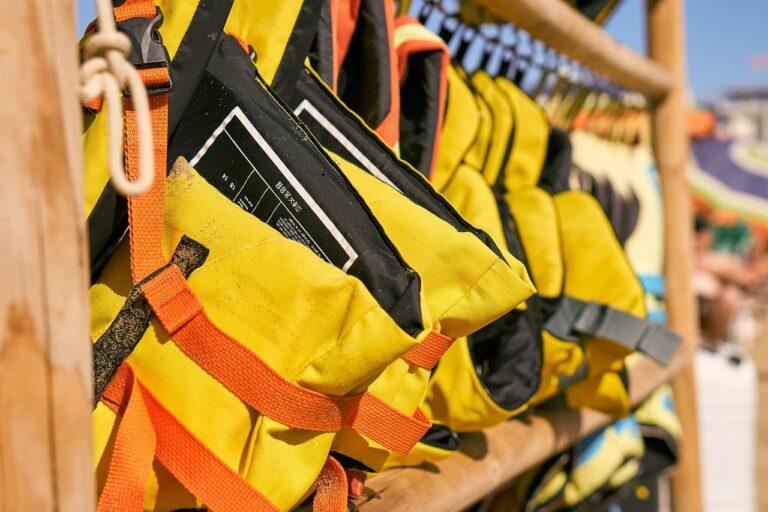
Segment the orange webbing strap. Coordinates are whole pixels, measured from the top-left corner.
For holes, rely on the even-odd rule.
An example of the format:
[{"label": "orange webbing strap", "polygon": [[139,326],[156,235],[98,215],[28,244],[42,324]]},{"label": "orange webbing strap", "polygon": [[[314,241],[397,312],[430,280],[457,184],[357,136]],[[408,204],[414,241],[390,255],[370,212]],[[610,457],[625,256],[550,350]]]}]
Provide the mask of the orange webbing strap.
[{"label": "orange webbing strap", "polygon": [[[251,512],[255,511],[274,512],[280,511],[268,499],[223,462],[191,433],[145,389],[141,387],[136,379],[132,377],[132,371],[128,365],[124,363],[106,390],[102,400],[115,412],[128,395],[129,404],[136,394],[142,397],[146,406],[145,411],[151,422],[150,427],[156,436],[156,444],[152,451],[162,465],[197,498],[201,500],[209,509],[219,512]],[[110,510],[123,512],[142,511],[144,506],[142,502],[138,509],[117,507]],[[129,380],[133,380],[133,387],[130,391],[126,385]],[[147,475],[152,462],[151,457],[147,464]],[[108,479],[112,478],[113,462]],[[120,428],[127,419],[124,415]],[[114,478],[119,480],[120,474],[116,473]],[[137,432],[131,429],[128,433]]]},{"label": "orange webbing strap", "polygon": [[176,265],[172,265],[140,287],[158,319],[176,344],[182,351],[237,396],[259,412],[285,425],[306,430],[329,432],[338,431],[344,423],[343,410],[345,401],[359,400],[359,396],[345,398],[341,402],[326,395],[299,386],[282,377],[250,350],[223,332],[209,320],[196,296],[188,289],[186,280]]},{"label": "orange webbing strap", "polygon": [[[154,169],[155,175],[153,185],[144,195],[128,197],[128,210],[130,230],[131,268],[133,282],[137,283],[167,262],[162,249],[162,234],[164,218],[164,184],[166,172],[167,146],[168,98],[166,93],[149,97],[154,154]],[[139,159],[136,115],[128,99],[125,112],[125,164],[126,174],[129,180],[135,180],[138,176]],[[169,83],[168,68],[149,68],[138,71],[148,88]]]},{"label": "orange webbing strap", "polygon": [[349,425],[353,429],[360,434],[374,441],[391,451],[400,455],[407,455],[416,443],[418,443],[430,428],[431,423],[421,409],[417,409],[414,416],[409,416],[398,411],[388,404],[367,391],[360,401],[359,406]]},{"label": "orange webbing strap", "polygon": [[345,470],[337,460],[329,455],[316,481],[316,493],[313,502],[313,512],[347,512],[347,479]]},{"label": "orange webbing strap", "polygon": [[340,397],[332,397],[297,385],[276,372],[253,352],[215,326],[205,313],[201,302],[188,287],[186,279],[176,265],[171,265],[141,286],[141,290],[160,322],[179,348],[206,371],[247,404],[264,415],[287,426],[311,431],[334,432],[347,425],[396,453],[406,454],[428,429],[431,423],[419,412],[413,417],[403,414],[369,393]]},{"label": "orange webbing strap", "polygon": [[129,397],[122,418],[119,424],[106,481],[98,502],[98,512],[124,511],[130,512],[143,510],[145,491],[155,453],[156,438],[154,429],[138,383],[131,374],[123,377],[125,390]]},{"label": "orange webbing strap", "polygon": [[403,359],[410,364],[429,370],[433,369],[447,350],[451,347],[454,339],[444,335],[436,331],[431,331],[423,341],[404,355]]},{"label": "orange webbing strap", "polygon": [[82,103],[82,106],[92,111],[96,112],[100,111],[103,105],[103,98],[98,96]]},{"label": "orange webbing strap", "polygon": [[151,0],[125,0],[121,5],[114,8],[113,10],[115,18],[118,23],[127,19],[139,17],[148,18],[154,18],[156,14],[155,2]]}]

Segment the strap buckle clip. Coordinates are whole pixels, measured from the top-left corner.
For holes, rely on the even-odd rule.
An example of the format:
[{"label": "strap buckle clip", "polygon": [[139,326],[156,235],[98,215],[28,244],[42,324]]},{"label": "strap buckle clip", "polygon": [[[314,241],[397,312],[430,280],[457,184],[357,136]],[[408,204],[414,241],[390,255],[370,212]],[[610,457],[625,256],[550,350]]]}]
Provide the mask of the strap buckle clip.
[{"label": "strap buckle clip", "polygon": [[[137,70],[163,68],[167,70],[168,81],[160,84],[145,84],[149,97],[170,92],[174,89],[170,56],[163,43],[159,28],[162,24],[164,19],[162,12],[159,7],[156,7],[156,14],[153,18],[137,17],[126,19],[117,24],[118,29],[129,37],[133,46],[128,59]],[[130,97],[130,92],[124,89],[123,93],[125,97]]]}]

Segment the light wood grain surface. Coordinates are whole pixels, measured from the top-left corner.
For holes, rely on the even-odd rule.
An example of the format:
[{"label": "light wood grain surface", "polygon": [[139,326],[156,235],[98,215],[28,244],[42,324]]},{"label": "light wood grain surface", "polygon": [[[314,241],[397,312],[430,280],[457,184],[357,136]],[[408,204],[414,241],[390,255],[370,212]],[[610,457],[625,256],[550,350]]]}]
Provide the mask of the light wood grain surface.
[{"label": "light wood grain surface", "polygon": [[29,511],[59,511],[88,512],[94,508],[90,423],[91,399],[91,372],[87,292],[88,278],[84,223],[80,112],[76,90],[78,78],[74,3],[70,0],[0,0],[0,253],[0,510],[4,512]]}]

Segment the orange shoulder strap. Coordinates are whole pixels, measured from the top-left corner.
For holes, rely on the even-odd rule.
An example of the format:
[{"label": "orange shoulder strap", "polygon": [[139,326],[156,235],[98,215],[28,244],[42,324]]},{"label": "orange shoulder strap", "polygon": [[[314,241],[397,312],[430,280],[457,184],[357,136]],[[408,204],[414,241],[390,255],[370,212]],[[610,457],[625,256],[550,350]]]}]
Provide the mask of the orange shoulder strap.
[{"label": "orange shoulder strap", "polygon": [[[122,419],[119,424],[106,481],[98,502],[98,512],[143,510],[145,491],[155,453],[156,437],[142,393],[137,389],[139,385],[131,373],[123,371],[121,375],[121,382],[114,385],[120,387],[129,395]],[[121,396],[120,402],[112,402],[116,413],[117,404],[124,403]]]},{"label": "orange shoulder strap", "polygon": [[[139,512],[143,510],[143,496],[154,456],[181,483],[196,497],[212,509],[223,512],[231,511],[248,512],[254,511],[275,512],[280,510],[257,490],[230,468],[191,433],[145,389],[136,380],[129,365],[123,364],[103,395],[102,401],[117,413],[119,405],[128,401],[128,406],[118,427],[118,433],[105,488],[99,501],[99,511]],[[131,484],[140,484],[141,502],[136,499],[139,490]],[[110,482],[114,482],[114,486],[108,489]]]},{"label": "orange shoulder strap", "polygon": [[347,512],[347,492],[348,484],[345,470],[337,460],[330,455],[324,465],[321,472],[316,481],[316,492],[313,504],[314,512]]},{"label": "orange shoulder strap", "polygon": [[[141,289],[160,322],[180,349],[232,392],[262,414],[286,425],[306,430],[332,432],[346,425],[397,453],[406,454],[429,428],[429,421],[418,415],[412,417],[405,415],[369,393],[342,397],[333,397],[299,386],[280,375],[249,349],[220,330],[206,315],[202,304],[189,288],[183,274],[176,265],[170,265],[150,280],[141,285]],[[424,340],[437,344],[446,341],[444,336],[436,334]],[[426,353],[437,350],[425,344],[422,351]]]}]

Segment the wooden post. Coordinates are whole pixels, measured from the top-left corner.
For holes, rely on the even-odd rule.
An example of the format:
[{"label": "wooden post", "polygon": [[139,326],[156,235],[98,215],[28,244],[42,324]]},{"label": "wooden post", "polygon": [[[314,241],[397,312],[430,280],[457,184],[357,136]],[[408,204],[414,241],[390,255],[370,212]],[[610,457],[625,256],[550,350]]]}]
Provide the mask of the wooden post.
[{"label": "wooden post", "polygon": [[92,466],[91,426],[91,347],[88,334],[88,262],[84,221],[80,106],[77,94],[78,71],[75,32],[75,8],[73,0],[0,0],[0,108],[2,123],[0,142],[0,341],[0,511],[57,511],[86,512],[94,510],[95,497]]},{"label": "wooden post", "polygon": [[[665,269],[667,289],[667,306],[671,328],[684,336],[684,350],[694,355],[698,341],[697,314],[691,283],[693,255],[691,202],[686,180],[689,149],[685,118],[687,110],[685,61],[683,0],[647,0],[648,26],[648,47],[650,57],[667,70],[675,78],[675,85],[664,99],[654,107],[654,148],[662,185],[665,214]],[[689,363],[678,375],[673,384],[678,412],[684,431],[679,462],[673,478],[673,503],[675,512],[701,511],[702,507],[698,442],[698,431],[694,372],[693,365]]]}]

